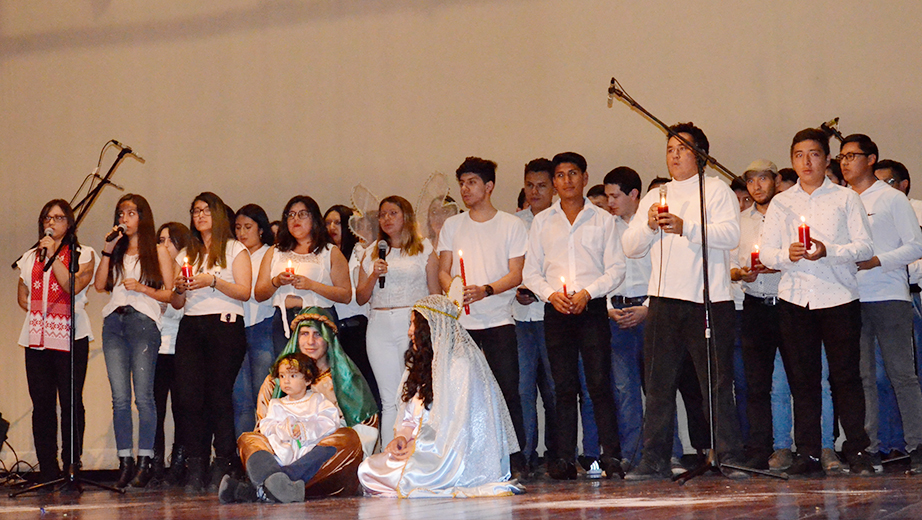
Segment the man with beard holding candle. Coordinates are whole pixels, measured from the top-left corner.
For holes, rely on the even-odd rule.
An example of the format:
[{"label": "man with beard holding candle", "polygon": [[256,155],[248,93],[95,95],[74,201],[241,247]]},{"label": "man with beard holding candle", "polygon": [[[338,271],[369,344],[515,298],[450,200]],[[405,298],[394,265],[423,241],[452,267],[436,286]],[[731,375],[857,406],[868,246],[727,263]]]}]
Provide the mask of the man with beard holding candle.
[{"label": "man with beard holding candle", "polygon": [[912,339],[912,310],[907,273],[908,264],[922,257],[922,233],[909,200],[876,178],[873,167],[879,157],[877,145],[865,134],[853,134],[845,137],[838,157],[844,177],[851,189],[858,193],[867,211],[872,235],[874,256],[858,265],[859,272],[857,276],[862,319],[861,340],[861,367],[866,409],[865,426],[871,441],[868,450],[873,460],[879,457],[880,440],[878,436],[879,416],[876,351],[878,343],[887,375],[893,387],[902,419],[906,451],[910,454],[913,473],[922,471],[922,395],[915,372]]},{"label": "man with beard holding candle", "polygon": [[[689,353],[695,365],[702,394],[712,393],[716,404],[715,445],[720,462],[737,464],[742,453],[741,435],[733,397],[732,349],[734,345],[735,309],[731,296],[728,272],[730,251],[739,244],[739,202],[729,187],[719,179],[703,176],[707,222],[712,335],[715,349],[710,356],[704,329],[705,315],[699,196],[699,176],[706,164],[686,143],[672,135],[667,141],[666,154],[667,167],[673,180],[666,184],[666,201],[661,200],[661,192],[648,192],[638,207],[645,212],[644,218],[633,218],[622,238],[625,254],[633,258],[649,252],[653,267],[649,285],[650,307],[645,333],[644,351],[647,398],[643,429],[644,447],[641,463],[625,477],[630,480],[646,480],[671,477],[669,457],[674,428],[676,381],[683,359]],[[707,153],[710,145],[703,131],[690,122],[670,126],[671,131]],[[747,478],[744,472],[722,467],[724,475],[733,479]],[[709,399],[704,400],[704,416],[710,418]]]},{"label": "man with beard holding candle", "polygon": [[[495,183],[496,162],[470,156],[455,170],[462,199],[469,211],[446,219],[439,235],[439,281],[443,290],[448,291],[454,275],[461,275],[464,281],[464,309],[459,317],[459,322],[468,332],[483,352],[505,398],[520,448],[526,446],[519,386],[518,349],[512,307],[518,285],[522,283],[522,271],[527,243],[527,232],[522,220],[508,213],[499,211],[492,205],[491,198]],[[510,464],[513,478],[527,478],[528,471],[525,455],[520,451],[510,455]]]},{"label": "man with beard holding candle", "polygon": [[586,159],[572,151],[554,156],[554,186],[561,200],[534,217],[530,231],[524,278],[525,283],[545,304],[545,338],[555,386],[556,412],[557,460],[548,463],[548,475],[557,480],[576,479],[577,396],[579,392],[578,361],[581,355],[585,366],[595,369],[586,371],[587,386],[592,400],[602,449],[600,465],[608,478],[623,476],[618,427],[609,371],[598,368],[611,366],[610,332],[605,297],[624,280],[625,261],[614,219],[608,212],[593,205],[583,194],[588,182]]},{"label": "man with beard holding candle", "polygon": [[767,267],[780,270],[782,274],[778,289],[780,326],[782,335],[782,355],[794,402],[795,441],[798,452],[789,471],[797,473],[820,473],[821,435],[821,348],[825,345],[833,398],[846,438],[843,450],[852,474],[866,476],[874,473],[867,450],[870,440],[864,428],[865,406],[860,374],[860,352],[861,314],[856,263],[868,260],[874,255],[867,215],[858,195],[850,189],[838,186],[826,178],[825,172],[830,160],[828,136],[820,129],[805,129],[795,134],[791,147],[791,163],[799,178],[797,184],[775,197],[766,215],[763,227],[760,260]]}]

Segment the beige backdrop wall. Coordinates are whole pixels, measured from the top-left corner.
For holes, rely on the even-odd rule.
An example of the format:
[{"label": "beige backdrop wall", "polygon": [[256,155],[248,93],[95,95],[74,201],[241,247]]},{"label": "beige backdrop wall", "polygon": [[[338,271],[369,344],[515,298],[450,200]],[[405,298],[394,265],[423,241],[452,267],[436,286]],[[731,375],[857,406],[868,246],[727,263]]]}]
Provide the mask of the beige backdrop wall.
[{"label": "beige backdrop wall", "polygon": [[[606,109],[607,85],[612,75],[642,104],[666,121],[692,120],[707,131],[714,156],[738,173],[754,158],[766,157],[786,166],[791,135],[839,115],[843,132],[866,132],[876,139],[884,156],[904,161],[912,172],[921,172],[919,85],[922,81],[921,2],[898,1],[873,5],[858,1],[624,2],[579,0],[303,1],[236,0],[189,2],[154,0],[35,2],[7,0],[0,2],[0,204],[2,243],[7,265],[36,240],[35,219],[42,204],[53,197],[69,198],[94,166],[102,143],[113,137],[132,146],[148,163],[126,161],[113,180],[150,200],[158,221],[187,220],[191,197],[203,190],[217,191],[232,207],[256,201],[277,218],[285,201],[295,193],[311,193],[323,207],[347,201],[352,186],[361,181],[379,196],[397,193],[415,202],[421,184],[434,170],[449,173],[469,154],[498,161],[497,206],[512,211],[525,161],[571,149],[585,154],[594,183],[615,165],[631,165],[647,180],[663,173],[664,134],[622,103]],[[13,423],[9,439],[22,458],[34,461],[23,355],[16,341],[24,316],[14,300],[18,272],[1,269],[0,331],[5,339],[0,366],[0,413]],[[90,469],[115,466],[109,389],[100,348],[100,311],[106,296],[91,294],[89,310],[96,331],[85,394],[88,419],[85,462]],[[80,231],[81,241],[99,248],[119,193],[107,188]],[[13,460],[6,448],[0,458]]]}]

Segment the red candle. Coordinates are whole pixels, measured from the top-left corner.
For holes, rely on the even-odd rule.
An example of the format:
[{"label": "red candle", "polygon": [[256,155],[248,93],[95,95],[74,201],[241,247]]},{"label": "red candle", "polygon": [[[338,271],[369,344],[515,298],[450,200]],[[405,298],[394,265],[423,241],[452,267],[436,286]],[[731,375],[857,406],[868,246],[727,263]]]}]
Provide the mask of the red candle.
[{"label": "red candle", "polygon": [[658,210],[658,214],[668,213],[668,205],[666,201],[666,195],[667,191],[666,188],[666,184],[660,186],[659,194],[660,196],[660,200]]},{"label": "red candle", "polygon": [[[463,285],[467,286],[466,277],[464,264],[463,257],[463,252],[459,249],[459,261],[462,280]],[[469,305],[464,305],[465,314],[470,315],[470,310]]]},{"label": "red candle", "polygon": [[805,222],[805,217],[801,215],[802,224],[798,227],[799,234],[799,238],[800,242],[804,245],[805,249],[809,250],[811,246],[810,228]]},{"label": "red candle", "polygon": [[759,253],[759,246],[755,244],[754,249],[751,253],[751,269],[754,270],[760,264]]},{"label": "red candle", "polygon": [[187,257],[184,257],[184,262],[181,269],[181,273],[184,278],[192,279],[193,273],[192,267],[189,263]]},{"label": "red candle", "polygon": [[562,276],[561,275],[562,289],[563,293],[565,296],[568,295],[567,286],[566,288],[565,278]]},{"label": "red candle", "polygon": [[295,269],[292,264],[292,262],[289,258],[285,272],[292,275],[295,275]]}]

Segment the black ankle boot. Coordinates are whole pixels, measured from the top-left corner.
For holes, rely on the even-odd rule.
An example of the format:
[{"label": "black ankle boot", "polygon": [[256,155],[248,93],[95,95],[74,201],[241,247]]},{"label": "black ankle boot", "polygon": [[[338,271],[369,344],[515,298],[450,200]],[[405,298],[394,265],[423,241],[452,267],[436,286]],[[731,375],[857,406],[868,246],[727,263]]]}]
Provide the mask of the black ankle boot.
[{"label": "black ankle boot", "polygon": [[187,470],[185,490],[186,493],[200,493],[205,490],[207,483],[206,479],[208,474],[208,459],[200,457],[189,457],[186,462]]},{"label": "black ankle boot", "polygon": [[164,458],[162,453],[155,453],[155,454],[151,461],[151,470],[152,476],[148,486],[160,486],[164,481],[166,474],[164,462]]},{"label": "black ankle boot", "polygon": [[129,456],[130,457],[119,457],[119,477],[115,485],[116,488],[122,489],[128,486],[128,485],[135,476],[135,462],[134,458]]},{"label": "black ankle boot", "polygon": [[237,478],[233,470],[233,463],[231,458],[227,457],[222,457],[216,456],[213,461],[210,469],[209,484],[209,490],[217,491],[219,485],[225,475],[229,475],[233,478]]},{"label": "black ankle boot", "polygon": [[152,461],[152,457],[148,456],[139,456],[137,463],[137,472],[131,482],[131,486],[139,488],[145,487],[151,479],[153,475]]},{"label": "black ankle boot", "polygon": [[187,457],[185,449],[182,445],[174,444],[171,456],[171,461],[169,470],[166,475],[166,482],[172,486],[181,486],[185,484],[187,464],[186,465]]}]

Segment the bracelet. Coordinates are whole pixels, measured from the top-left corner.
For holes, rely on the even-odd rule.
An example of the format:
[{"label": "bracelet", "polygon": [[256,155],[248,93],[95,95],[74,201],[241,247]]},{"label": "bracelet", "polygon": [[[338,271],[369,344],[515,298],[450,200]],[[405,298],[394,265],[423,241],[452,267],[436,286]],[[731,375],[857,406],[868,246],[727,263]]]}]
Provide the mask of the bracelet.
[{"label": "bracelet", "polygon": [[112,257],[112,253],[110,252],[102,251],[101,254],[104,257]]},{"label": "bracelet", "polygon": [[211,285],[211,287],[214,291],[215,290],[217,282],[217,280],[218,280],[216,275],[213,275],[213,281]]}]

